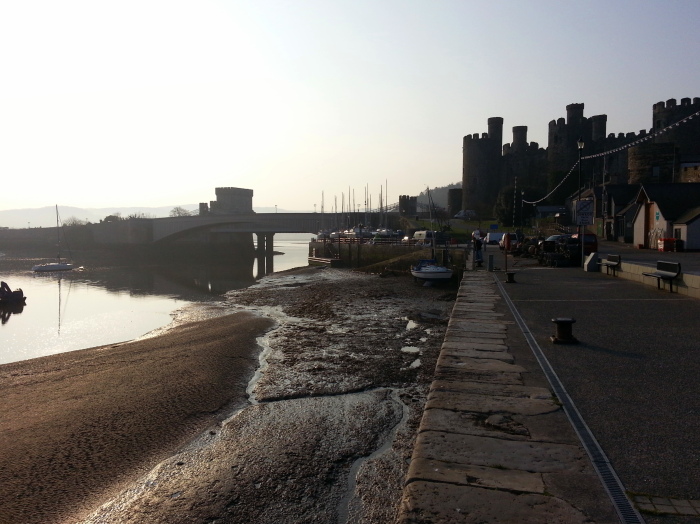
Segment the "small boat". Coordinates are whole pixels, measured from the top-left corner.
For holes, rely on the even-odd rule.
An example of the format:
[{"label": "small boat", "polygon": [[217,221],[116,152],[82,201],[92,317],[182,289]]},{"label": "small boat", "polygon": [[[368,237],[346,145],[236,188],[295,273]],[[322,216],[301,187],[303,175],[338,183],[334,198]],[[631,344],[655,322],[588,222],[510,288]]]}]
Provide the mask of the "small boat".
[{"label": "small boat", "polygon": [[66,271],[74,269],[74,265],[70,263],[64,262],[60,262],[60,256],[57,262],[47,263],[37,265],[33,266],[32,271],[37,272],[63,271]]},{"label": "small boat", "polygon": [[414,278],[431,281],[442,281],[451,279],[453,271],[447,267],[438,265],[436,260],[432,259],[425,259],[419,261],[416,265],[411,267],[411,273]]},{"label": "small boat", "polygon": [[57,241],[58,248],[57,261],[53,262],[45,263],[33,266],[32,271],[37,272],[68,271],[74,269],[74,265],[70,263],[61,261],[61,255],[60,232],[58,208],[56,204],[56,219]]},{"label": "small boat", "polygon": [[26,300],[22,289],[12,290],[9,287],[5,282],[2,282],[0,286],[0,305],[5,306],[13,305],[24,304]]}]

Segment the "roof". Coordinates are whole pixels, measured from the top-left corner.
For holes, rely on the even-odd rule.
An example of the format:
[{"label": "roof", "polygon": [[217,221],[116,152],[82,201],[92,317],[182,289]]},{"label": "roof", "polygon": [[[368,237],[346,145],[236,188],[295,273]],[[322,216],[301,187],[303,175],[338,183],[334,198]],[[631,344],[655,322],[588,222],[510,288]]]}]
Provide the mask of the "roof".
[{"label": "roof", "polygon": [[700,206],[688,210],[682,215],[673,223],[677,224],[687,224],[692,222],[700,217]]},{"label": "roof", "polygon": [[674,222],[691,210],[700,205],[700,183],[660,183],[658,184],[643,184],[640,190],[637,198],[637,202],[647,200],[656,204],[663,216],[667,221]]},{"label": "roof", "polygon": [[608,196],[608,198],[612,198],[616,205],[624,206],[635,200],[640,190],[640,184],[609,184],[605,186],[605,192]]}]

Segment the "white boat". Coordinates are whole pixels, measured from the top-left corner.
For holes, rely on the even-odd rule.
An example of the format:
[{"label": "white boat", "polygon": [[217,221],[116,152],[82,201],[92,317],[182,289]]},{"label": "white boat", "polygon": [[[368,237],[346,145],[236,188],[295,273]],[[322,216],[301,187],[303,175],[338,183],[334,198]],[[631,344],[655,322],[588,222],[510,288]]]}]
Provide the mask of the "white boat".
[{"label": "white boat", "polygon": [[33,266],[32,271],[37,272],[61,271],[65,271],[74,269],[74,265],[70,263],[64,262],[60,262],[60,257],[58,262],[46,263]]},{"label": "white boat", "polygon": [[57,204],[56,207],[56,223],[58,246],[58,253],[56,262],[45,263],[33,266],[32,271],[37,272],[68,271],[74,269],[74,265],[67,262],[61,261],[60,236],[59,218]]},{"label": "white boat", "polygon": [[433,281],[442,281],[451,279],[453,272],[451,269],[437,264],[436,260],[432,259],[426,259],[424,260],[420,260],[416,265],[411,268],[411,273],[414,278],[419,279]]}]

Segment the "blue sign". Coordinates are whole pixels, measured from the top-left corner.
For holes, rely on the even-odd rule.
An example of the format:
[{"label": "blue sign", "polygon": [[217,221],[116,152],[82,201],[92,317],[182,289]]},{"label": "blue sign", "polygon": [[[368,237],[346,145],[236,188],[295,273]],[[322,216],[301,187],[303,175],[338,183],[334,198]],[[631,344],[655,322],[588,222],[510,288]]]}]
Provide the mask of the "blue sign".
[{"label": "blue sign", "polygon": [[490,227],[490,229],[497,230],[499,226],[497,225],[499,224],[491,224]]}]

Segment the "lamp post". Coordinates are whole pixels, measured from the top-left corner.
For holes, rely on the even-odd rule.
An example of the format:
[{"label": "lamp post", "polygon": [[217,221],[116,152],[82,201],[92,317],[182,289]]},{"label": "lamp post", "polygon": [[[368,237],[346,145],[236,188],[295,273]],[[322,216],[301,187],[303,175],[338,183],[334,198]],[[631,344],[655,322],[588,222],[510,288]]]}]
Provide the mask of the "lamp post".
[{"label": "lamp post", "polygon": [[579,241],[581,245],[581,267],[585,266],[584,265],[584,246],[583,229],[585,229],[581,227],[581,222],[579,214],[581,195],[582,170],[582,166],[581,162],[582,158],[582,151],[584,147],[584,140],[580,137],[577,142],[578,150],[578,156],[579,158],[578,163],[579,170],[578,191],[578,195],[576,207],[576,217],[578,228],[578,233]]}]

